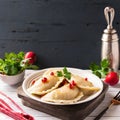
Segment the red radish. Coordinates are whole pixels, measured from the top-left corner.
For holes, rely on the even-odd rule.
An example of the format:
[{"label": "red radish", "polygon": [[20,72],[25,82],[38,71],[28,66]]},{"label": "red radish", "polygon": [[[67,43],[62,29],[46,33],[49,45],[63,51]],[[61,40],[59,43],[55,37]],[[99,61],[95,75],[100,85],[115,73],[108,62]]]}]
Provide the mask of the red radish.
[{"label": "red radish", "polygon": [[112,71],[113,72],[108,73],[105,78],[104,82],[112,86],[117,84],[119,81],[119,77],[117,73]]},{"label": "red radish", "polygon": [[37,58],[35,53],[32,51],[30,51],[26,53],[24,59],[28,59],[29,60],[29,64],[34,64],[35,63]]}]

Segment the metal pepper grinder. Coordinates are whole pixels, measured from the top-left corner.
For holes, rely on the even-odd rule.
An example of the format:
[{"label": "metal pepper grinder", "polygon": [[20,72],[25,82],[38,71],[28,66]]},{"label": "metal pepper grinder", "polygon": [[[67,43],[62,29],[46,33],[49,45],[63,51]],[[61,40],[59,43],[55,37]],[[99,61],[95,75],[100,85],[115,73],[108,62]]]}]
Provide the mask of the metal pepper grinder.
[{"label": "metal pepper grinder", "polygon": [[119,39],[117,33],[115,29],[113,29],[112,23],[114,18],[115,12],[113,8],[111,7],[107,7],[104,9],[104,13],[108,26],[107,24],[107,28],[104,30],[101,40],[102,38],[102,46],[101,57],[102,61],[104,59],[108,59],[110,63],[110,68],[117,72],[118,72],[119,64],[119,45],[118,41]]}]

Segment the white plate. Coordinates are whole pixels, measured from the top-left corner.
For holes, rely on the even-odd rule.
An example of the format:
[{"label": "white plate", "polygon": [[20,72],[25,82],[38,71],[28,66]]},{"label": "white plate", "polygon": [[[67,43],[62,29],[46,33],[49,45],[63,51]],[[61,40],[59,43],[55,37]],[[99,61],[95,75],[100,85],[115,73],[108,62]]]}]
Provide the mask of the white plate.
[{"label": "white plate", "polygon": [[[40,97],[35,96],[29,93],[27,90],[29,88],[32,81],[32,80],[37,79],[42,76],[42,75],[45,71],[49,69],[49,68],[38,71],[37,71],[26,78],[23,82],[22,86],[23,90],[28,96],[34,100],[38,100],[36,101],[41,102],[54,105],[70,105],[84,103],[89,101],[97,97],[102,92],[103,88],[103,82],[100,80],[102,79],[100,79],[89,71],[87,70],[83,70],[75,68],[68,68],[67,66],[68,71],[69,71],[74,74],[84,77],[84,78],[88,78],[88,80],[92,82],[95,87],[99,87],[100,89],[98,92],[90,96],[83,100],[81,100],[75,103],[64,104],[62,103],[55,103],[43,101],[41,101]],[[64,67],[62,67],[56,67],[53,69],[60,69]]]}]

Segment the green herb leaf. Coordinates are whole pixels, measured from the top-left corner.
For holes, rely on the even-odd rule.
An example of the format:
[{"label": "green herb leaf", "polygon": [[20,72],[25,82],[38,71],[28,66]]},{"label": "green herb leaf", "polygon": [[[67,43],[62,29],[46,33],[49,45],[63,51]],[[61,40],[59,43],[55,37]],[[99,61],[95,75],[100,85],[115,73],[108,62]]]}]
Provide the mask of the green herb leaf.
[{"label": "green herb leaf", "polygon": [[99,65],[98,65],[94,63],[91,64],[89,68],[91,69],[93,74],[94,74],[100,78],[101,78],[105,77],[110,70],[110,66],[109,68],[110,64],[108,59],[103,59],[100,63]]},{"label": "green herb leaf", "polygon": [[62,71],[57,71],[57,76],[59,77],[63,77],[63,76],[69,80],[71,79],[71,74],[67,69],[65,66]]},{"label": "green herb leaf", "polygon": [[68,72],[67,68],[65,66],[63,69],[64,74],[67,74]]},{"label": "green herb leaf", "polygon": [[57,71],[57,75],[58,77],[62,77],[63,75],[62,71]]},{"label": "green herb leaf", "polygon": [[63,76],[69,80],[71,79],[71,73],[67,73]]},{"label": "green herb leaf", "polygon": [[92,63],[90,66],[90,68],[92,71],[96,71],[96,70],[100,69],[100,66],[95,64],[96,63]]},{"label": "green herb leaf", "polygon": [[109,59],[103,59],[100,63],[101,67],[104,68],[108,68],[110,64],[108,60]]}]

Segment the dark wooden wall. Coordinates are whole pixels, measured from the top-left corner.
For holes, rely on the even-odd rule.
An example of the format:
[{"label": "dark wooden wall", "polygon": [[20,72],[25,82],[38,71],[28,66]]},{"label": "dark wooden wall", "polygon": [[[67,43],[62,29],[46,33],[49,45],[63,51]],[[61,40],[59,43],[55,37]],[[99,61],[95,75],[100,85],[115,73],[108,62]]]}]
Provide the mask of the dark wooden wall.
[{"label": "dark wooden wall", "polygon": [[116,13],[114,21],[114,27],[120,35],[120,30],[119,26],[120,20],[120,0],[0,0],[0,57],[4,57],[3,56],[5,52],[10,52],[15,51],[13,52],[26,51],[33,51],[37,53],[38,59],[38,63],[41,69],[42,68],[56,66],[67,66],[80,68],[84,69],[88,68],[91,62],[100,62],[101,42],[101,36],[105,27],[106,29],[106,22],[104,16],[103,11],[106,6],[111,6],[115,8]]}]

